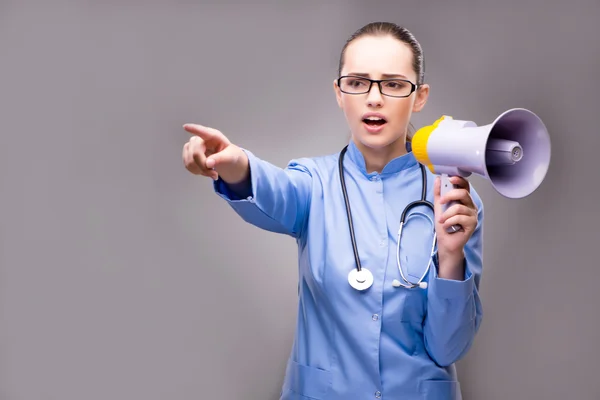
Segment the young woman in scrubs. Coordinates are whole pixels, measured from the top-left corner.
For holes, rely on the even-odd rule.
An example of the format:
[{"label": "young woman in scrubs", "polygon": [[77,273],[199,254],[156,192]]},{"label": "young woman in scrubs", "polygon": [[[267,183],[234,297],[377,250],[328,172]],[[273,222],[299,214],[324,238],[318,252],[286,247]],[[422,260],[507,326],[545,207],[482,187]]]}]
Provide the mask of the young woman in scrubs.
[{"label": "young woman in scrubs", "polygon": [[[432,224],[425,218],[409,219],[404,227],[399,254],[404,273],[411,281],[417,281],[432,261],[424,280],[428,285],[410,289],[396,284],[402,278],[397,265],[397,233],[402,212],[408,204],[422,197],[422,172],[411,150],[408,134],[411,114],[422,110],[428,98],[430,88],[424,81],[424,61],[420,45],[408,30],[391,23],[370,23],[350,37],[341,53],[338,77],[333,81],[335,95],[352,133],[343,162],[343,174],[353,220],[356,247],[362,267],[372,272],[372,286],[359,291],[349,284],[348,275],[356,266],[338,166],[340,153],[294,160],[282,169],[235,145],[219,130],[195,124],[183,125],[192,136],[183,149],[183,161],[188,172],[213,178],[215,191],[246,221],[262,229],[289,235],[296,239],[299,249],[299,304],[296,329],[281,394],[284,400],[421,399],[449,400],[462,398],[454,364],[468,352],[480,325],[482,312],[478,288],[482,270],[482,234],[483,208],[481,199],[464,178],[451,178],[456,187],[444,196],[440,196],[440,181],[426,169],[427,199],[434,204],[435,212],[428,211]],[[438,237],[434,254],[430,251],[434,230]],[[459,224],[463,229],[449,234],[447,228]],[[451,201],[457,202],[445,211],[442,205]],[[380,84],[369,80],[387,80]],[[419,211],[427,215],[427,207]]]}]

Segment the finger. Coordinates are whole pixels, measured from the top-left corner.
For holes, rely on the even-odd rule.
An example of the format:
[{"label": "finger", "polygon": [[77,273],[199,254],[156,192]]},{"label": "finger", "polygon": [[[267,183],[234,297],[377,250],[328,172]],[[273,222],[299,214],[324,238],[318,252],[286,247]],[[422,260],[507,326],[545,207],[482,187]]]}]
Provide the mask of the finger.
[{"label": "finger", "polygon": [[469,191],[465,189],[453,189],[440,198],[440,204],[446,204],[453,201],[457,201],[467,206],[471,207],[475,206],[472,198]]},{"label": "finger", "polygon": [[434,198],[439,198],[441,193],[441,178],[438,176],[436,176],[434,183]]},{"label": "finger", "polygon": [[188,141],[184,147],[184,151],[183,156],[184,164],[187,170],[192,173],[196,175],[202,175],[202,170],[198,164],[195,161],[193,157],[193,150],[191,145]]},{"label": "finger", "polygon": [[434,184],[434,204],[437,208],[439,206],[441,197],[441,179],[438,175],[435,179]]},{"label": "finger", "polygon": [[474,223],[475,219],[471,216],[459,214],[460,215],[455,215],[449,218],[442,224],[442,229],[446,230],[452,226],[460,225],[464,231],[468,231],[469,232],[473,231],[474,227],[476,223]]},{"label": "finger", "polygon": [[197,124],[184,124],[183,126],[186,131],[201,138],[201,139],[206,140],[217,139],[225,141],[226,139],[224,135],[218,130],[213,128],[207,127]]},{"label": "finger", "polygon": [[191,166],[190,164],[190,160],[189,153],[190,143],[188,142],[186,142],[183,147],[182,154],[182,159],[184,164],[187,169]]},{"label": "finger", "polygon": [[437,175],[434,181],[434,215],[436,219],[440,218],[443,212],[443,211],[440,200],[441,198],[441,178]]},{"label": "finger", "polygon": [[470,192],[470,185],[469,181],[465,178],[460,176],[450,176],[449,178],[450,182],[454,185],[456,185],[456,188],[461,189],[465,189]]},{"label": "finger", "polygon": [[191,156],[200,169],[206,170],[205,162],[206,160],[206,154],[205,156],[206,147],[204,141],[197,137],[192,137],[189,142],[190,144],[190,150]]},{"label": "finger", "polygon": [[465,202],[469,203],[473,201],[469,191],[465,189],[452,189],[442,196],[440,196],[440,203],[443,204],[449,203],[453,201]]},{"label": "finger", "polygon": [[441,216],[437,222],[444,224],[443,223],[454,216],[459,215],[471,216],[475,215],[474,211],[470,208],[462,204],[458,203],[448,208]]},{"label": "finger", "polygon": [[234,164],[239,156],[236,146],[228,146],[223,150],[213,154],[207,157],[206,164],[207,168],[211,168],[218,169],[218,167],[229,164]]},{"label": "finger", "polygon": [[214,179],[218,178],[216,172],[206,167],[206,147],[204,141],[198,137],[192,137],[189,142],[188,155],[188,162],[191,167],[190,171],[205,176],[211,177]]},{"label": "finger", "polygon": [[182,150],[182,158],[185,164],[189,146],[189,142],[186,142],[183,147]]},{"label": "finger", "polygon": [[188,142],[183,146],[183,151],[182,156],[185,167],[191,172],[196,174],[200,172],[198,167],[194,161],[191,155],[191,144],[192,143]]}]

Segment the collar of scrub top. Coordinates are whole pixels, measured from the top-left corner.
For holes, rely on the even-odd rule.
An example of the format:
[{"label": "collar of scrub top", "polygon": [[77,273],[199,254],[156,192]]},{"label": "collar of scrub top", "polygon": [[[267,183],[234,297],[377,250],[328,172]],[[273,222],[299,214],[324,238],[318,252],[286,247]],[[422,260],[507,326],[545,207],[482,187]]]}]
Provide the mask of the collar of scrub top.
[{"label": "collar of scrub top", "polygon": [[[406,148],[408,153],[392,159],[383,169],[380,174],[382,176],[394,174],[411,167],[416,166],[418,162],[414,156],[410,143],[407,141]],[[378,174],[374,172],[369,174],[367,171],[364,157],[353,141],[351,140],[348,144],[348,150],[346,155],[359,170],[364,175],[369,178]]]}]

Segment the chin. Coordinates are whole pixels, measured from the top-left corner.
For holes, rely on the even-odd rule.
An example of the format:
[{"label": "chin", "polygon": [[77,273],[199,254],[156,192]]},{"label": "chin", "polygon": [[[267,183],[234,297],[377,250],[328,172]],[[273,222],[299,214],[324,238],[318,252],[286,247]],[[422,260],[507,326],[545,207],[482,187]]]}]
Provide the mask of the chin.
[{"label": "chin", "polygon": [[361,134],[357,136],[358,141],[363,145],[369,148],[376,150],[380,150],[385,148],[391,145],[401,138],[396,137],[392,137],[384,134],[371,134],[366,132]]}]

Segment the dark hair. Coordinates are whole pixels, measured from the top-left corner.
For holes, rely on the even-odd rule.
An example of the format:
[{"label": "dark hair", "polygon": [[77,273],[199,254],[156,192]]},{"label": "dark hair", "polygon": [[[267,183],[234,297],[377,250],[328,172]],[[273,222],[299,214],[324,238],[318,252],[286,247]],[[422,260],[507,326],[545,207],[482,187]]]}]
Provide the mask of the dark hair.
[{"label": "dark hair", "polygon": [[[345,55],[348,45],[356,39],[365,36],[385,36],[389,35],[406,44],[411,48],[413,56],[413,61],[412,63],[413,69],[417,76],[417,86],[424,84],[425,66],[423,52],[421,46],[412,33],[407,29],[394,23],[386,22],[373,22],[364,26],[352,34],[347,40],[342,50],[339,61],[338,76],[339,77],[343,68]],[[414,127],[409,123],[409,131],[407,134],[407,141],[410,141],[414,132]]]},{"label": "dark hair", "polygon": [[349,44],[360,37],[367,36],[384,36],[389,35],[406,44],[411,48],[413,55],[413,69],[417,76],[417,85],[422,85],[424,82],[424,60],[422,48],[412,33],[407,29],[394,23],[384,22],[373,22],[364,26],[352,34],[343,47],[340,57],[338,71],[338,76],[340,75],[343,67],[346,50]]}]

